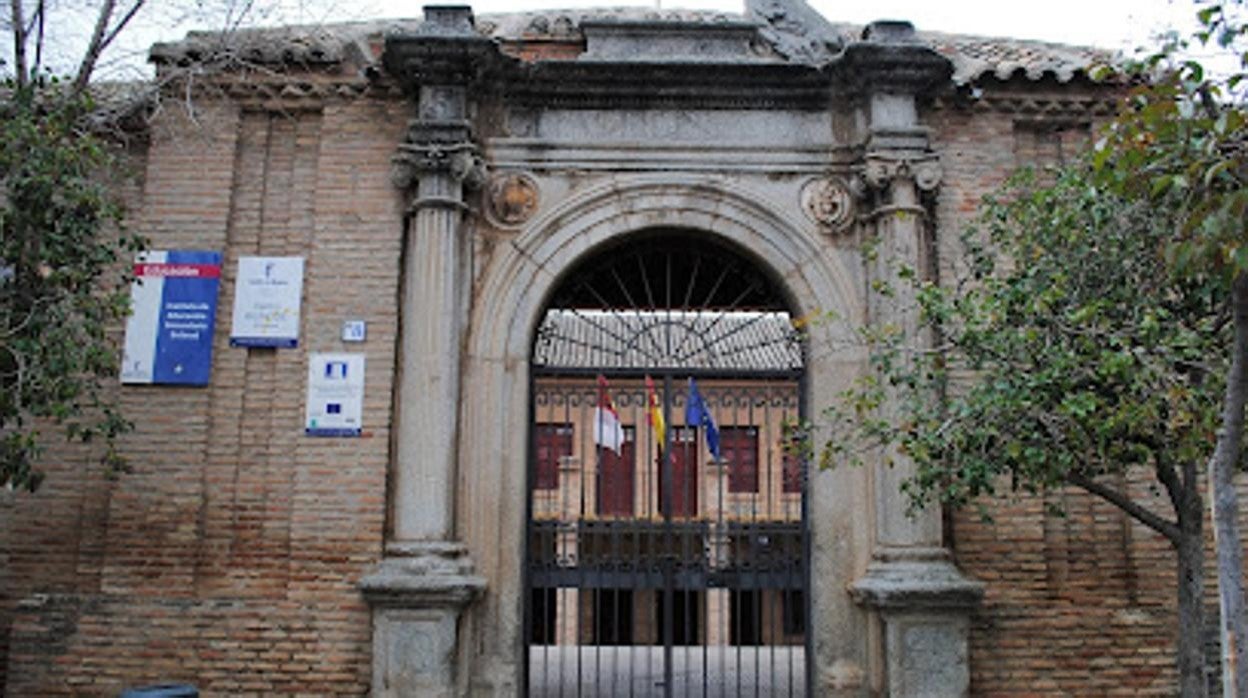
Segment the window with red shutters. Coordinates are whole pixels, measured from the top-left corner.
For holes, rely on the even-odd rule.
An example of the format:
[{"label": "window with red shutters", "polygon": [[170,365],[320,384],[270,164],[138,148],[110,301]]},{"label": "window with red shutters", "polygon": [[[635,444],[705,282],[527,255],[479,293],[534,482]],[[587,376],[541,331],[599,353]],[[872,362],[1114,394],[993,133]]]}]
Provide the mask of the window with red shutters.
[{"label": "window with red shutters", "polygon": [[720,432],[720,443],[721,455],[729,464],[729,491],[733,493],[757,493],[759,489],[758,456],[758,428],[751,426],[746,427],[721,427]]},{"label": "window with red shutters", "polygon": [[634,513],[634,478],[635,474],[634,445],[635,429],[631,426],[623,426],[624,438],[619,454],[609,448],[597,447],[598,466],[597,511],[600,516],[632,517]]},{"label": "window with red shutters", "polygon": [[782,492],[788,494],[801,493],[802,489],[802,465],[801,456],[787,449],[783,453],[782,473],[783,481]]},{"label": "window with red shutters", "polygon": [[561,457],[572,455],[574,427],[570,424],[546,424],[536,425],[536,468],[534,489],[543,490],[558,489],[559,462]]},{"label": "window with red shutters", "polygon": [[[698,454],[697,429],[690,427],[676,427],[671,429],[670,480],[673,486],[670,516],[674,518],[691,518],[698,515]],[[663,457],[660,453],[656,460],[656,476],[658,484],[658,493],[661,510],[667,512],[667,499],[665,499],[665,480],[663,470]]]}]

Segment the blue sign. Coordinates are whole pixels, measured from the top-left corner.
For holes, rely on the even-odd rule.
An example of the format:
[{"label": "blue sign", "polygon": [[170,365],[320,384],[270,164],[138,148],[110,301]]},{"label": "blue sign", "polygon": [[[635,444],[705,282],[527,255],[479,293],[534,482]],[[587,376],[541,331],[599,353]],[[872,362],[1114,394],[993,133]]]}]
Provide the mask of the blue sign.
[{"label": "blue sign", "polygon": [[154,251],[141,254],[134,265],[135,280],[131,290],[132,313],[127,322],[120,381],[129,384],[163,384],[208,385],[211,371],[212,348],[222,256],[218,251]]}]

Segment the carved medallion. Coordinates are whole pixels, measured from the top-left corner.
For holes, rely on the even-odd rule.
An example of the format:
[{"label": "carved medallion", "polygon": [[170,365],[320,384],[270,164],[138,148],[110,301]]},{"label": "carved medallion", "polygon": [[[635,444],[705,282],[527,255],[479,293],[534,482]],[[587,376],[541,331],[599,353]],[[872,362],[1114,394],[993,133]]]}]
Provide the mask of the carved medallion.
[{"label": "carved medallion", "polygon": [[505,225],[518,225],[527,221],[537,209],[539,198],[539,192],[536,184],[528,175],[512,173],[501,173],[491,178],[486,194],[489,213],[496,222]]},{"label": "carved medallion", "polygon": [[846,182],[836,177],[824,177],[811,180],[803,188],[801,194],[802,207],[811,220],[833,232],[839,232],[848,228],[854,221],[854,198]]}]

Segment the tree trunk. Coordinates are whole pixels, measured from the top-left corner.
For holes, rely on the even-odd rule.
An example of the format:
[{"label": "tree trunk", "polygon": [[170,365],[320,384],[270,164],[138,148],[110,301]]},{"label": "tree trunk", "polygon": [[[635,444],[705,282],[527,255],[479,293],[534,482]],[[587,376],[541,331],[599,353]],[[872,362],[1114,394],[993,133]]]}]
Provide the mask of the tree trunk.
[{"label": "tree trunk", "polygon": [[1178,588],[1178,623],[1177,662],[1179,674],[1179,695],[1183,698],[1205,698],[1207,694],[1204,639],[1205,617],[1203,596],[1204,584],[1204,554],[1202,528],[1203,511],[1197,495],[1192,496],[1197,499],[1195,507],[1185,506],[1188,512],[1178,511],[1180,533],[1175,544],[1177,556]]},{"label": "tree trunk", "polygon": [[1228,374],[1221,427],[1214,455],[1210,462],[1210,502],[1218,569],[1224,698],[1248,698],[1248,680],[1244,677],[1245,657],[1245,631],[1242,546],[1237,523],[1238,508],[1234,477],[1240,458],[1243,435],[1245,398],[1248,393],[1248,273],[1241,272],[1235,277],[1232,293],[1232,305],[1234,313],[1234,338],[1231,367]]}]

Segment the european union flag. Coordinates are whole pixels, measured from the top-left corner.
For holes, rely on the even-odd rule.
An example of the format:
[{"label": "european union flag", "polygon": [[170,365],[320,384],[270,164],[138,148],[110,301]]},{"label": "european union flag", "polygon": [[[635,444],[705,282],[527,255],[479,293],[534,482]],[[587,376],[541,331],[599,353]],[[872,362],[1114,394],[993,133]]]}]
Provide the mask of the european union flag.
[{"label": "european union flag", "polygon": [[711,414],[698,390],[695,380],[690,378],[685,417],[686,426],[696,426],[701,428],[705,436],[709,451],[716,460],[720,459],[720,450],[719,433]]}]

